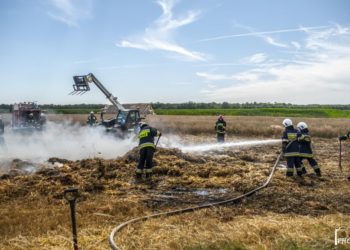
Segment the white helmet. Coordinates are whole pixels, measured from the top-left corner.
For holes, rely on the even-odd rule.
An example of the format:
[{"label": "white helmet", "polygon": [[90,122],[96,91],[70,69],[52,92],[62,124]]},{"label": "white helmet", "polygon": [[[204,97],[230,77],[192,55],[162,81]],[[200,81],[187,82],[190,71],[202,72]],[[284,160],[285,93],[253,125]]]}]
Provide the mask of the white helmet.
[{"label": "white helmet", "polygon": [[297,128],[299,128],[301,130],[307,129],[308,127],[306,123],[304,122],[300,122],[297,124]]},{"label": "white helmet", "polygon": [[94,114],[93,110],[92,112],[91,110],[90,114]]},{"label": "white helmet", "polygon": [[142,128],[146,126],[147,126],[149,125],[145,122],[140,122],[139,124],[140,128]]},{"label": "white helmet", "polygon": [[288,127],[293,125],[293,123],[291,119],[287,118],[285,119],[284,119],[282,123],[284,126],[284,127]]}]

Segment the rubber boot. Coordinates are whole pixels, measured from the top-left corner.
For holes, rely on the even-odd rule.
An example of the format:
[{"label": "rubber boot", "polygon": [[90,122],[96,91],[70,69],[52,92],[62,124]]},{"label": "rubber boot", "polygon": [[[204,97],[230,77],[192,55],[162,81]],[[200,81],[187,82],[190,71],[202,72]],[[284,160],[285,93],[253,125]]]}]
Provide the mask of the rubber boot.
[{"label": "rubber boot", "polygon": [[147,180],[151,180],[152,178],[152,173],[146,173],[146,178]]},{"label": "rubber boot", "polygon": [[288,177],[293,177],[293,172],[288,172],[287,170],[286,175]]},{"label": "rubber boot", "polygon": [[321,170],[319,169],[315,169],[315,172],[318,177],[321,177]]},{"label": "rubber boot", "polygon": [[303,166],[302,169],[302,174],[307,174],[306,168]]},{"label": "rubber boot", "polygon": [[142,173],[136,173],[135,176],[136,181],[137,180],[141,180],[142,178]]}]

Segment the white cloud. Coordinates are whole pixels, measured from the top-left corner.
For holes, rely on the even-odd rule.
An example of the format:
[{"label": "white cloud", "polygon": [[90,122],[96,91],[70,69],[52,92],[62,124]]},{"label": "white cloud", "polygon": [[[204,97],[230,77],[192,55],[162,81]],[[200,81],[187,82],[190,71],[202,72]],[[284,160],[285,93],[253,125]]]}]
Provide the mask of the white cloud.
[{"label": "white cloud", "polygon": [[[333,27],[316,32],[315,31],[305,30],[306,38],[305,40],[306,48],[297,47],[301,43],[295,41],[293,46],[300,49],[303,53],[297,53],[299,61],[295,60],[287,61],[274,65],[276,66],[261,67],[237,73],[231,76],[233,83],[229,87],[208,88],[201,91],[212,101],[219,101],[244,102],[248,101],[267,102],[316,103],[349,103],[350,83],[350,34],[347,27],[342,27],[338,25],[334,25]],[[255,80],[251,79],[238,78],[237,76],[246,74],[256,77]],[[223,75],[216,78],[210,74],[210,80],[223,80],[228,78]],[[198,76],[203,77],[209,77],[203,72]]]},{"label": "white cloud", "polygon": [[208,81],[214,81],[227,80],[231,80],[233,79],[232,76],[227,76],[220,74],[214,74],[203,72],[198,72],[195,74],[199,77],[201,77]]},{"label": "white cloud", "polygon": [[278,42],[273,38],[269,36],[263,35],[257,35],[260,37],[269,44],[274,46],[283,48],[287,48],[290,47],[286,44],[279,42]]},{"label": "white cloud", "polygon": [[83,19],[90,18],[91,16],[91,0],[74,0],[76,1],[70,0],[50,0],[50,3],[52,10],[48,11],[47,13],[51,18],[55,20],[63,23],[71,27],[79,27],[79,21]]},{"label": "white cloud", "polygon": [[299,43],[296,41],[292,41],[291,43],[295,48],[296,49],[300,49],[301,47],[300,43]]},{"label": "white cloud", "polygon": [[177,19],[173,17],[173,9],[177,1],[173,0],[158,0],[157,2],[161,7],[163,11],[162,15],[151,25],[147,28],[143,34],[137,37],[132,38],[124,39],[117,43],[116,45],[120,47],[131,48],[139,49],[148,51],[153,50],[159,50],[169,52],[174,54],[179,55],[183,58],[194,61],[205,61],[205,55],[202,53],[191,51],[185,48],[174,42],[172,38],[173,34],[173,31],[185,25],[187,25],[197,20],[200,12],[190,11],[185,15]]},{"label": "white cloud", "polygon": [[350,63],[350,59],[333,61],[331,64],[321,64],[307,67],[297,66],[288,66],[278,69],[270,70],[274,78],[270,80],[262,80],[238,83],[229,87],[216,89],[207,94],[213,100],[222,100],[243,102],[244,101],[270,102],[272,101],[298,103],[348,103],[350,87],[348,83],[350,79],[350,73],[348,70]]},{"label": "white cloud", "polygon": [[233,75],[215,74],[203,72],[198,72],[195,74],[199,77],[203,78],[207,81],[218,81],[229,80],[248,81],[253,81],[257,79],[258,77],[258,75],[256,73],[252,72],[244,72],[237,74]]},{"label": "white cloud", "polygon": [[266,61],[267,57],[267,55],[263,53],[258,53],[254,54],[248,58],[242,61],[245,61],[249,63],[251,63],[258,64],[263,62]]},{"label": "white cloud", "polygon": [[307,32],[309,31],[323,29],[328,27],[330,26],[325,26],[303,27],[287,29],[284,29],[267,31],[257,32],[251,27],[239,24],[236,23],[236,26],[244,29],[250,32],[245,33],[219,36],[206,38],[199,40],[199,42],[213,41],[218,40],[228,39],[238,37],[242,37],[253,36],[262,38],[264,41],[273,46],[284,48],[289,48],[288,44],[280,42],[268,35],[275,34],[283,33],[298,32]]},{"label": "white cloud", "polygon": [[244,25],[243,25],[236,23],[236,26],[244,29],[250,32],[250,36],[254,36],[262,39],[267,43],[273,46],[284,48],[288,48],[289,47],[288,45],[278,41],[272,37],[267,34],[271,34],[287,32],[287,31],[290,32],[292,31],[290,29],[273,31],[269,32],[257,32],[251,27]]}]

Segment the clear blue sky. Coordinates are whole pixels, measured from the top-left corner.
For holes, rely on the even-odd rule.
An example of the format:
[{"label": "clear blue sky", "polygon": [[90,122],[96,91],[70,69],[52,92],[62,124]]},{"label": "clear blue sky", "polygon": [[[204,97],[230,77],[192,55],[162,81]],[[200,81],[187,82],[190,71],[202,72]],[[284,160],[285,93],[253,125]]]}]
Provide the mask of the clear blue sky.
[{"label": "clear blue sky", "polygon": [[122,102],[184,102],[188,101],[219,102],[255,102],[328,103],[350,103],[350,0],[210,0],[201,1],[187,0],[48,0],[0,0],[0,70],[1,76],[0,103],[10,103],[18,101],[35,101],[60,104],[77,103],[108,103],[96,87],[83,96],[68,96],[73,84],[72,75],[92,73]]}]

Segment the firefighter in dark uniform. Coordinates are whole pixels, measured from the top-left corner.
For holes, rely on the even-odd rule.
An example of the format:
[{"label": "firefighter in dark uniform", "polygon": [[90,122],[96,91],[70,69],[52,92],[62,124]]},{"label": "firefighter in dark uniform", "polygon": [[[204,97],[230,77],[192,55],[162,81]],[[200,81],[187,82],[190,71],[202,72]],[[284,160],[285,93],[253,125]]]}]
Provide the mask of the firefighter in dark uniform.
[{"label": "firefighter in dark uniform", "polygon": [[141,179],[142,177],[142,173],[145,172],[146,178],[149,179],[152,177],[153,157],[155,150],[155,146],[154,141],[156,136],[161,136],[161,133],[156,129],[151,127],[146,123],[140,123],[140,131],[138,135],[139,141],[139,160],[136,171],[136,179]]},{"label": "firefighter in dark uniform", "polygon": [[[348,140],[346,139],[350,139],[350,131],[347,131],[349,132],[345,135],[343,135],[338,138],[340,142],[343,141]],[[348,176],[348,180],[350,181],[350,176]]]},{"label": "firefighter in dark uniform", "polygon": [[92,126],[96,124],[97,123],[97,119],[96,116],[95,116],[93,111],[91,111],[89,117],[88,115],[87,124],[91,126]]},{"label": "firefighter in dark uniform", "polygon": [[293,122],[288,118],[284,120],[282,124],[284,125],[285,129],[283,133],[282,140],[282,151],[287,161],[287,169],[286,176],[290,177],[293,176],[294,172],[294,167],[296,168],[298,176],[302,176],[302,168],[300,164],[299,153],[299,144],[297,139],[298,133],[298,132],[293,126]]},{"label": "firefighter in dark uniform", "polygon": [[4,145],[5,142],[3,137],[4,131],[4,125],[1,114],[0,117],[0,146]]},{"label": "firefighter in dark uniform", "polygon": [[321,176],[321,171],[318,165],[316,160],[313,158],[313,154],[311,146],[311,138],[309,134],[308,125],[304,122],[300,122],[297,124],[298,132],[299,151],[300,155],[300,163],[302,167],[302,173],[306,173],[305,167],[304,167],[302,162],[304,158],[305,159],[306,159],[314,170],[317,176]]},{"label": "firefighter in dark uniform", "polygon": [[29,113],[28,116],[27,122],[29,125],[33,125],[35,122],[34,118],[34,114],[33,113]]},{"label": "firefighter in dark uniform", "polygon": [[217,120],[215,126],[215,130],[217,134],[217,142],[221,142],[220,143],[225,141],[226,125],[226,121],[225,121],[223,116],[221,115],[220,115]]},{"label": "firefighter in dark uniform", "polygon": [[44,113],[40,113],[40,115],[39,122],[41,127],[43,127],[46,123],[47,122],[46,115]]},{"label": "firefighter in dark uniform", "polygon": [[0,135],[1,137],[4,133],[4,125],[1,114],[0,117]]}]

